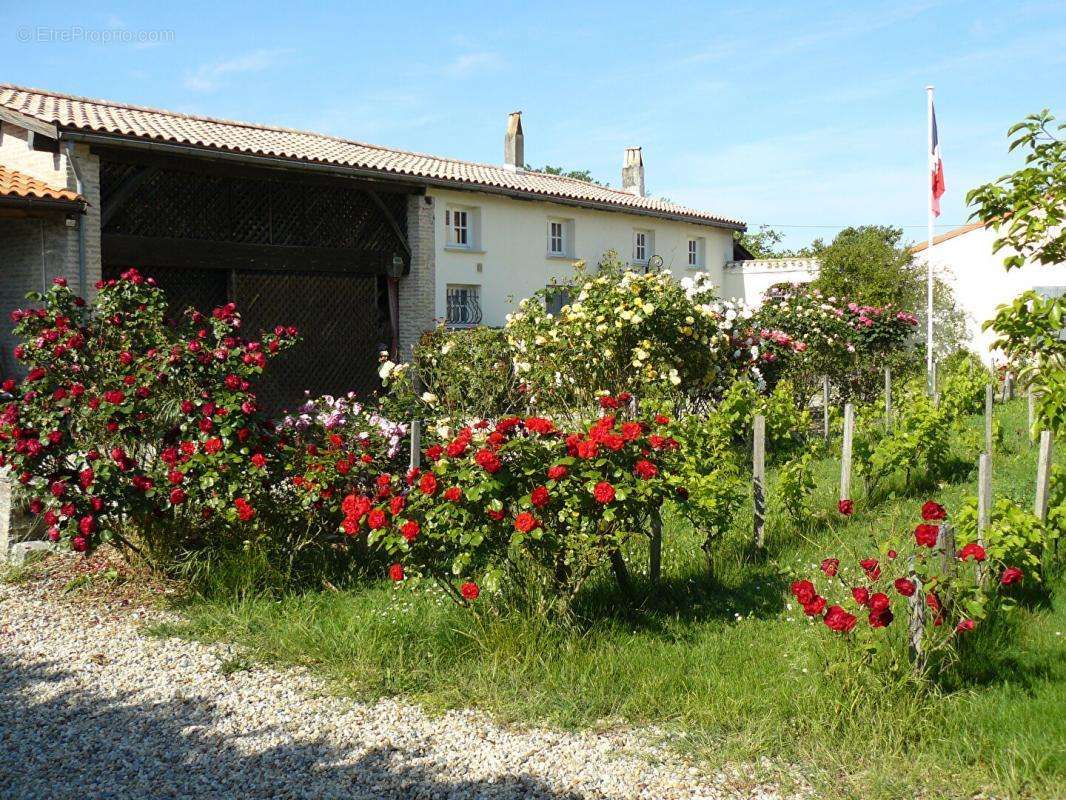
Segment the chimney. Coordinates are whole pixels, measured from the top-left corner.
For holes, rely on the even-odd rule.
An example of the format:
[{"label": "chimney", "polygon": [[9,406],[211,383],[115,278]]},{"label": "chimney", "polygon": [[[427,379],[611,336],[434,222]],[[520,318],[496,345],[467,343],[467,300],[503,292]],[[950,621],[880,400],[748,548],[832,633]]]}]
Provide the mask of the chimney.
[{"label": "chimney", "polygon": [[525,165],[524,154],[524,138],[521,120],[521,111],[516,111],[509,114],[504,146],[504,164],[507,169],[516,170],[523,170]]},{"label": "chimney", "polygon": [[642,149],[638,147],[627,147],[625,153],[622,174],[622,190],[641,197],[645,196],[644,166],[642,156]]}]

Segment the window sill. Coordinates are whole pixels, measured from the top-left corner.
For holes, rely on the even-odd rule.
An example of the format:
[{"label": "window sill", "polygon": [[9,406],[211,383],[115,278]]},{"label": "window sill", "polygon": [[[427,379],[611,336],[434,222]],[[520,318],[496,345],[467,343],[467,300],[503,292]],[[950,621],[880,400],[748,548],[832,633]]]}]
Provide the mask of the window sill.
[{"label": "window sill", "polygon": [[454,253],[463,253],[477,255],[484,255],[486,251],[470,247],[454,246],[445,245],[443,249],[447,252]]},{"label": "window sill", "polygon": [[686,269],[694,271],[705,271],[705,265],[701,265],[697,264],[698,265],[686,265]]},{"label": "window sill", "polygon": [[548,252],[545,256],[545,258],[550,260],[565,261],[571,261],[575,260],[574,256],[567,254],[560,254]]}]

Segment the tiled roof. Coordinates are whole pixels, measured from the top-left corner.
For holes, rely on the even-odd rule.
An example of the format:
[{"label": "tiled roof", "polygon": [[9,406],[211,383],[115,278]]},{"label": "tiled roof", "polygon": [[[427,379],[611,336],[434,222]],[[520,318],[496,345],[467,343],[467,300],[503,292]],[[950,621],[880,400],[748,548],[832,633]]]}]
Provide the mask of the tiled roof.
[{"label": "tiled roof", "polygon": [[[934,246],[940,243],[981,228],[985,226],[983,222],[974,222],[954,229],[943,234],[934,236]],[[910,253],[915,254],[924,251],[928,246],[928,239],[915,245],[910,248]]]},{"label": "tiled roof", "polygon": [[73,203],[83,202],[83,198],[75,192],[66,188],[57,188],[35,178],[0,164],[0,197],[30,200],[42,200],[63,201]]},{"label": "tiled roof", "polygon": [[606,207],[706,224],[740,228],[744,222],[658,199],[637,196],[624,191],[567,178],[392,149],[309,132],[211,118],[0,84],[0,106],[67,131],[106,134],[257,156],[321,164],[423,180],[432,183],[525,196],[538,196],[591,207]]}]

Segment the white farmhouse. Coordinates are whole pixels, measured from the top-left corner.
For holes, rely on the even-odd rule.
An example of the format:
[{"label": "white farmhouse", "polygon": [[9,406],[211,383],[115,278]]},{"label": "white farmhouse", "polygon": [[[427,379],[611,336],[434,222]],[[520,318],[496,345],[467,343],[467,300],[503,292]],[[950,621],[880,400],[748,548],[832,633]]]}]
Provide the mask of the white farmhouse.
[{"label": "white farmhouse", "polygon": [[[952,286],[958,305],[967,313],[970,337],[969,346],[990,364],[996,355],[991,348],[995,333],[981,330],[982,323],[994,317],[997,306],[1011,301],[1025,291],[1034,290],[1045,296],[1058,296],[1066,293],[1066,264],[1044,265],[1028,262],[1021,267],[1007,271],[1004,267],[1004,259],[1015,252],[1009,249],[993,252],[994,243],[998,235],[995,230],[973,222],[933,238],[932,261],[935,273]],[[916,262],[925,266],[929,257],[928,240],[910,248]]]}]

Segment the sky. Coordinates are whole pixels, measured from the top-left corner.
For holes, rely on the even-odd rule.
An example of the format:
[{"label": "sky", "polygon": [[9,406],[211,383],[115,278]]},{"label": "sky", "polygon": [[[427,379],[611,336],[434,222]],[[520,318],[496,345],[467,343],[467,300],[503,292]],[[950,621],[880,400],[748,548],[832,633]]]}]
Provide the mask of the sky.
[{"label": "sky", "polygon": [[903,227],[905,240],[924,241],[928,190],[925,86],[933,83],[947,187],[938,232],[966,223],[965,191],[1016,168],[1021,159],[1006,152],[1008,126],[1043,107],[1066,116],[1066,2],[816,2],[536,3],[480,2],[330,3],[122,2],[74,5],[41,1],[0,4],[0,82],[213,116],[304,129],[393,147],[487,163],[501,163],[506,115],[522,109],[527,163],[590,170],[597,179],[619,186],[624,147],[643,146],[648,193],[785,232],[787,246],[798,247],[852,224],[885,224]]}]

